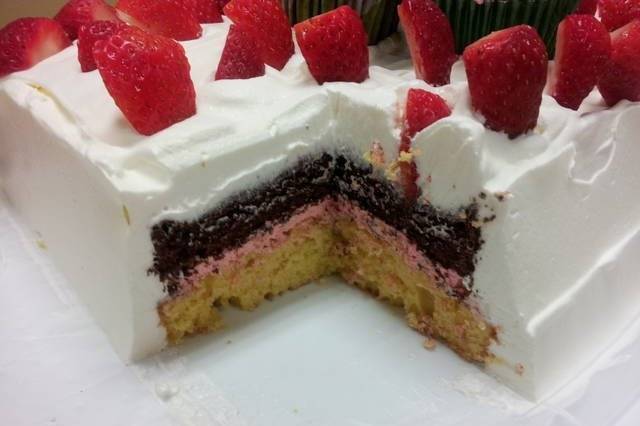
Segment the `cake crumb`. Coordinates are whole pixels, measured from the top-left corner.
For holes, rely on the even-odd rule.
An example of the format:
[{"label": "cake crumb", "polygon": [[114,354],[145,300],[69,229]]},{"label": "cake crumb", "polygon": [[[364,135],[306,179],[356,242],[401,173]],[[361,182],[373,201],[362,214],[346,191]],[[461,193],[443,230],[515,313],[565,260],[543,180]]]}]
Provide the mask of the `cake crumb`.
[{"label": "cake crumb", "polygon": [[129,227],[131,224],[130,215],[127,207],[125,205],[122,206],[123,210],[123,215],[126,222]]},{"label": "cake crumb", "polygon": [[429,337],[433,335],[433,328],[430,322],[430,321],[424,319],[424,318],[422,319],[418,319],[415,326],[418,331],[422,334]]},{"label": "cake crumb", "polygon": [[413,161],[415,153],[414,152],[410,147],[409,151],[401,151],[398,157],[398,162],[410,163]]},{"label": "cake crumb", "polygon": [[517,363],[515,366],[515,372],[520,376],[522,376],[524,373],[524,367],[521,363]]},{"label": "cake crumb", "polygon": [[371,150],[367,153],[365,153],[365,157],[373,166],[383,167],[385,162],[385,155],[384,150],[382,146],[378,141],[374,141],[372,145]]},{"label": "cake crumb", "polygon": [[179,393],[180,391],[177,385],[168,383],[158,383],[155,387],[155,392],[158,398],[165,402],[169,400]]},{"label": "cake crumb", "polygon": [[36,245],[42,250],[47,250],[48,248],[47,244],[41,239],[37,239],[36,241]]},{"label": "cake crumb", "polygon": [[229,339],[227,340],[226,341],[227,346],[228,345],[232,343],[232,341],[233,340]]},{"label": "cake crumb", "polygon": [[400,161],[396,159],[396,161],[391,162],[387,168],[385,170],[385,177],[391,181],[395,182],[398,181],[399,177],[399,171],[400,167],[399,165]]},{"label": "cake crumb", "polygon": [[437,345],[437,341],[434,339],[430,337],[428,337],[424,340],[423,345],[423,347],[426,349],[431,351],[435,349]]},{"label": "cake crumb", "polygon": [[396,160],[389,165],[385,171],[385,175],[389,180],[394,181],[398,181],[399,176],[400,163],[410,163],[414,161],[414,157],[420,155],[421,151],[418,149],[410,148],[409,151],[404,151],[400,153]]},{"label": "cake crumb", "polygon": [[500,191],[494,193],[495,198],[499,201],[502,202],[506,199],[509,198],[511,198],[512,194],[508,191]]},{"label": "cake crumb", "polygon": [[494,213],[492,216],[486,217],[482,219],[483,223],[487,224],[488,223],[493,222],[495,220],[497,216]]}]

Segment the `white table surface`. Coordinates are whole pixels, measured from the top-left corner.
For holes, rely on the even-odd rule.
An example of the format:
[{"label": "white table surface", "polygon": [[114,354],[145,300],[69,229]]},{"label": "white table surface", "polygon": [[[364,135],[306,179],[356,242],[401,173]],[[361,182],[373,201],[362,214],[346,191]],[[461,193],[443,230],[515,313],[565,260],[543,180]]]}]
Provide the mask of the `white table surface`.
[{"label": "white table surface", "polygon": [[0,425],[93,425],[283,425],[553,425],[636,426],[640,424],[640,319],[584,373],[553,397],[536,405],[523,399],[440,345],[432,352],[421,348],[422,338],[405,325],[399,312],[389,309],[372,298],[331,278],[281,297],[251,313],[228,311],[228,327],[219,334],[195,338],[183,345],[135,365],[125,365],[116,356],[105,337],[47,257],[47,250],[10,210],[5,199],[0,199]]}]

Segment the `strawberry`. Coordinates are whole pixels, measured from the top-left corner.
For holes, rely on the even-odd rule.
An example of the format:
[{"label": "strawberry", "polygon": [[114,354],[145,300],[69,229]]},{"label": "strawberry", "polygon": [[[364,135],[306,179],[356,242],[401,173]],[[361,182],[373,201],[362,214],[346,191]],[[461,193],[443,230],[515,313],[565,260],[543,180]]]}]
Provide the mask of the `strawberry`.
[{"label": "strawberry", "polygon": [[30,68],[44,59],[68,47],[71,43],[62,26],[54,20],[47,18],[22,18],[8,24],[0,30],[0,78],[13,72]]},{"label": "strawberry", "polygon": [[236,24],[242,25],[245,30],[250,32],[258,44],[263,62],[272,67],[281,70],[286,64],[294,51],[294,46],[288,18],[279,0],[231,0],[224,8],[224,13]]},{"label": "strawberry", "polygon": [[124,24],[108,21],[95,21],[88,24],[82,25],[78,32],[78,59],[80,63],[82,72],[87,72],[95,70],[97,67],[93,55],[93,50],[95,43],[99,40],[103,40],[108,38],[117,32]]},{"label": "strawberry", "polygon": [[611,43],[609,34],[603,24],[591,15],[576,15],[567,16],[560,24],[557,31],[555,65],[553,73],[550,92],[559,104],[565,107],[577,110],[582,102],[593,89],[602,75],[607,65],[611,55]]},{"label": "strawberry", "polygon": [[226,5],[230,0],[216,0],[219,12],[222,14],[224,14],[224,10],[223,10]]},{"label": "strawberry", "polygon": [[194,115],[196,111],[194,86],[190,77],[190,66],[182,46],[173,40],[160,36],[147,33],[135,27],[125,26],[108,39],[97,41],[94,48],[94,56],[99,72],[108,91],[127,119],[138,132],[145,135],[150,135]]},{"label": "strawberry", "polygon": [[598,0],[581,0],[573,14],[582,14],[595,15],[598,5]]},{"label": "strawberry", "polygon": [[[400,154],[410,152],[412,139],[416,134],[442,118],[448,117],[452,113],[446,102],[440,96],[424,90],[418,89],[411,89],[408,91],[403,123],[403,129],[400,146],[399,150]],[[410,201],[415,201],[420,193],[417,184],[418,174],[415,162],[411,161],[399,161],[400,179],[400,184],[404,191],[405,197]]]},{"label": "strawberry", "polygon": [[216,73],[215,80],[228,79],[247,79],[265,75],[265,66],[262,61],[259,49],[257,44],[250,32],[244,30],[241,26],[235,25],[231,25]]},{"label": "strawberry", "polygon": [[448,84],[450,80],[451,67],[456,60],[453,31],[447,17],[432,0],[403,0],[398,7],[398,12],[409,48],[417,77],[432,85],[437,86]]},{"label": "strawberry", "polygon": [[520,25],[492,33],[468,46],[464,51],[463,56],[471,97],[472,107],[484,117],[486,127],[498,131],[503,131],[513,138],[532,129],[536,126],[547,74],[548,57],[544,43],[534,28],[526,25]]},{"label": "strawberry", "polygon": [[116,6],[122,18],[130,24],[141,28],[149,32],[182,41],[196,39],[202,35],[202,29],[195,14],[196,6],[196,0],[119,0]]},{"label": "strawberry", "polygon": [[367,44],[367,35],[359,15],[350,6],[342,6],[329,12],[313,17],[294,26],[294,30],[299,47],[307,63],[310,72],[319,84],[332,81],[363,82],[369,75],[369,56]]},{"label": "strawberry", "polygon": [[[445,100],[438,95],[421,89],[409,89],[407,96],[403,126],[403,136],[410,140],[418,133],[431,125],[441,119],[451,115],[451,111]],[[408,151],[408,149],[401,149],[401,151]]]},{"label": "strawberry", "polygon": [[633,20],[633,19],[640,18],[640,0],[599,0],[598,7],[601,21],[610,32],[615,30],[625,25]]},{"label": "strawberry", "polygon": [[611,60],[605,72],[599,82],[598,87],[607,104],[611,107],[621,100],[626,99],[632,101],[640,101],[640,20],[636,19],[611,34],[612,50]]},{"label": "strawberry", "polygon": [[60,10],[56,15],[54,19],[61,24],[71,39],[74,40],[78,37],[78,31],[81,25],[87,24],[91,22],[99,20],[117,22],[119,21],[114,8],[106,3],[102,0],[69,0]]},{"label": "strawberry", "polygon": [[196,0],[196,12],[199,23],[217,23],[222,22],[222,18],[220,13],[219,6],[217,0]]}]

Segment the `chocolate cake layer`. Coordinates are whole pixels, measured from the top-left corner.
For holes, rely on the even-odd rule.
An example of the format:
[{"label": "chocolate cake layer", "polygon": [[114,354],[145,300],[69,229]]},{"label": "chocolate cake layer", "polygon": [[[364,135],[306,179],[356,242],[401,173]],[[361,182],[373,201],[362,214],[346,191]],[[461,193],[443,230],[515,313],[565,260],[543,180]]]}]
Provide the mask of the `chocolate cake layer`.
[{"label": "chocolate cake layer", "polygon": [[[273,180],[252,190],[238,194],[222,205],[205,214],[196,220],[187,222],[167,220],[152,226],[151,237],[154,248],[154,263],[149,272],[157,274],[171,296],[177,292],[180,278],[188,275],[196,265],[211,257],[221,257],[226,250],[239,247],[258,231],[267,231],[276,224],[287,221],[300,207],[316,203],[328,197],[347,199],[406,235],[428,259],[446,269],[454,269],[461,277],[471,277],[475,267],[475,256],[482,243],[480,229],[474,225],[477,215],[477,209],[474,203],[457,212],[439,211],[429,204],[417,203],[409,206],[397,187],[369,164],[362,161],[354,161],[344,154],[331,155],[326,153],[313,158],[305,158]],[[464,290],[454,296],[465,297],[469,292]]]}]

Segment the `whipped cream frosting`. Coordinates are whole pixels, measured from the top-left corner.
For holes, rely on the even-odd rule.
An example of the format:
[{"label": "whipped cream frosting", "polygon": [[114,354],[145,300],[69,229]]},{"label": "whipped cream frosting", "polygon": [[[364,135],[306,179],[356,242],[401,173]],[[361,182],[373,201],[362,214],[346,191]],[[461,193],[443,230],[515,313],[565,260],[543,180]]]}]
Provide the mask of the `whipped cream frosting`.
[{"label": "whipped cream frosting", "polygon": [[[315,84],[298,49],[281,73],[268,67],[265,76],[249,80],[212,80],[230,23],[205,25],[202,38],[184,43],[197,95],[197,115],[147,138],[138,134],[128,124],[105,89],[98,72],[81,73],[75,45],[32,68],[0,80],[0,178],[16,207],[47,237],[57,243],[48,245],[124,358],[138,358],[163,348],[166,340],[155,307],[165,297],[158,279],[145,273],[153,259],[148,227],[164,219],[186,220],[195,218],[233,195],[277,175],[304,154],[346,148],[363,157],[374,145],[382,149],[383,168],[392,167],[399,146],[401,106],[410,87],[432,90],[447,100],[454,113],[417,134],[412,152],[420,174],[419,184],[426,202],[453,211],[475,200],[481,207],[483,246],[477,258],[472,304],[500,329],[499,340],[491,349],[497,359],[486,368],[523,394],[539,399],[584,367],[606,342],[639,312],[639,292],[631,274],[640,270],[628,253],[640,237],[640,174],[636,171],[640,156],[640,104],[624,102],[607,109],[597,91],[591,94],[579,111],[566,110],[545,94],[537,129],[514,140],[486,128],[471,108],[463,64],[455,64],[450,85],[434,88],[416,79],[400,39],[392,38],[371,50],[370,78],[361,84],[341,83]],[[84,261],[84,268],[78,268],[77,256],[87,255],[61,229],[90,233],[86,248],[103,257]],[[57,209],[49,193],[70,208],[53,217],[45,213]],[[81,287],[91,279],[95,285]]]}]

